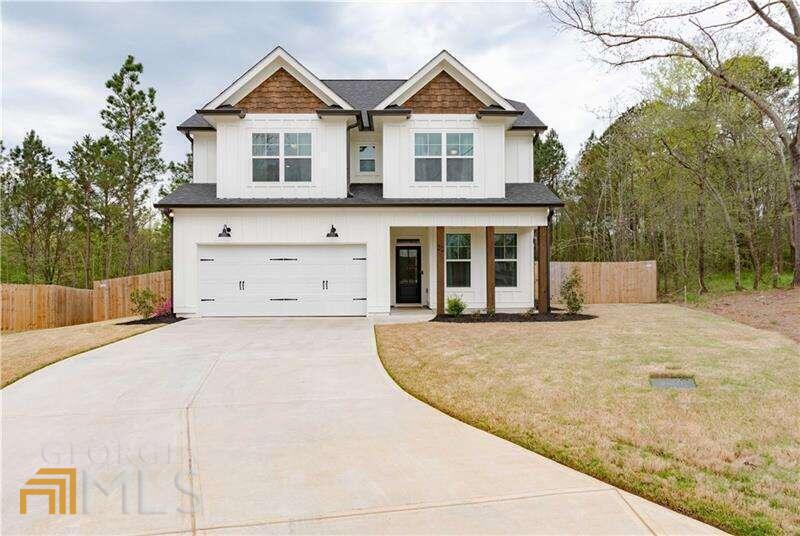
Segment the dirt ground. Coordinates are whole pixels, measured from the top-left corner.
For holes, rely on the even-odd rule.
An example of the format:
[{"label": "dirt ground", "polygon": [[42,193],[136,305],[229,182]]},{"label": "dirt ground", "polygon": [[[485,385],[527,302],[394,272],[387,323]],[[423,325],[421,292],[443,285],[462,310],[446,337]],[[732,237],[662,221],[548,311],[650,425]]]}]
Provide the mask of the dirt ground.
[{"label": "dirt ground", "polygon": [[754,327],[778,332],[800,342],[800,289],[771,289],[762,291],[747,291],[733,292],[711,297],[703,303],[695,307],[715,313]]},{"label": "dirt ground", "polygon": [[[463,324],[433,322],[376,326],[379,354],[389,374],[409,393],[452,416],[632,492],[737,534],[800,534],[800,431],[796,422],[800,411],[800,345],[782,334],[753,328],[707,311],[667,304],[619,305],[591,305],[585,310],[597,318],[578,322],[487,323]],[[677,390],[651,388],[649,377],[694,377],[697,388]]]},{"label": "dirt ground", "polygon": [[164,325],[119,325],[131,317],[57,328],[8,333],[0,334],[0,379],[3,387],[41,368],[71,356],[150,330]]}]

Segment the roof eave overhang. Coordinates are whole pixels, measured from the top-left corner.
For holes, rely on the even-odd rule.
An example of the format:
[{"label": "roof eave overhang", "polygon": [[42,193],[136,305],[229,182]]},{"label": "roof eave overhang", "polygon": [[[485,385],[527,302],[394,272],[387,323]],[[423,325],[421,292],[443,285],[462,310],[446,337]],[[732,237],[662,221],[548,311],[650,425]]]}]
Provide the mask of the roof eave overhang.
[{"label": "roof eave overhang", "polygon": [[549,128],[546,126],[513,126],[508,129],[514,131],[529,131],[539,133],[546,131]]},{"label": "roof eave overhang", "polygon": [[514,110],[483,109],[485,110],[479,110],[476,114],[476,116],[479,120],[483,117],[517,117],[523,115],[524,111]]},{"label": "roof eave overhang", "polygon": [[264,203],[241,203],[205,204],[197,203],[189,204],[155,203],[154,208],[214,208],[218,209],[231,208],[379,208],[390,207],[394,208],[401,207],[458,207],[462,208],[475,207],[516,208],[562,208],[565,203],[451,203],[441,202],[419,203],[408,202],[400,203],[389,202],[368,204],[362,203],[339,203],[335,204],[307,203],[302,202],[287,204],[283,204],[263,202]]},{"label": "roof eave overhang", "polygon": [[326,116],[351,116],[356,117],[360,115],[360,110],[350,110],[338,108],[323,108],[315,110],[315,112],[319,118]]},{"label": "roof eave overhang", "polygon": [[197,113],[204,116],[207,115],[214,116],[231,115],[235,115],[242,119],[246,116],[247,111],[241,108],[227,107],[225,108],[211,108],[197,109],[196,112]]}]

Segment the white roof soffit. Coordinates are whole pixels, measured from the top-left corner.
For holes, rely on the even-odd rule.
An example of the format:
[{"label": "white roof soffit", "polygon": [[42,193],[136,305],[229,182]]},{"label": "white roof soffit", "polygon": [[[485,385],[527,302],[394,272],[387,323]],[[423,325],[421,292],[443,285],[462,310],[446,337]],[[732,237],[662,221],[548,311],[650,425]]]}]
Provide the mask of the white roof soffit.
[{"label": "white roof soffit", "polygon": [[385,99],[374,108],[383,109],[392,104],[401,104],[405,101],[441,72],[445,71],[486,105],[496,104],[509,111],[516,110],[510,103],[468,69],[447,51],[443,50]]},{"label": "white roof soffit", "polygon": [[313,93],[328,105],[335,104],[346,110],[353,109],[347,102],[323,83],[311,72],[281,47],[277,47],[247,71],[211,101],[204,106],[204,108],[215,108],[223,104],[234,104],[243,98],[270,76],[281,68],[286,70]]}]

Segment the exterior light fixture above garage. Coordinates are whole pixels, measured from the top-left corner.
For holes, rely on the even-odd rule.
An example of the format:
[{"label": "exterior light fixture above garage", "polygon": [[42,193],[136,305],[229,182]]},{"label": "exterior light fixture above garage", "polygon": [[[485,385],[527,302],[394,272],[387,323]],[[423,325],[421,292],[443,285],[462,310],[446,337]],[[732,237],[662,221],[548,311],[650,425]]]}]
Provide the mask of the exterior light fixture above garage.
[{"label": "exterior light fixture above garage", "polygon": [[332,224],[330,230],[327,234],[326,237],[329,238],[336,238],[339,236],[337,232],[335,227]]},{"label": "exterior light fixture above garage", "polygon": [[222,230],[218,235],[219,238],[230,238],[231,236],[230,231],[231,233],[231,228],[226,225],[228,224],[224,224]]}]

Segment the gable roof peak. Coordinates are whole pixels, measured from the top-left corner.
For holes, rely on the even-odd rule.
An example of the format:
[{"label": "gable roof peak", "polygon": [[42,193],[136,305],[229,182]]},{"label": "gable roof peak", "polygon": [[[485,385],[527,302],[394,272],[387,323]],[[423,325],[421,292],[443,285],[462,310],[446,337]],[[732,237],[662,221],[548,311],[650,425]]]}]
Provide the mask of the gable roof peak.
[{"label": "gable roof peak", "polygon": [[284,69],[324,102],[327,106],[334,104],[346,109],[353,109],[346,101],[323,82],[282,47],[278,45],[203,107],[206,109],[215,108],[225,104],[234,104],[240,100],[267,78],[280,69]]},{"label": "gable roof peak", "polygon": [[443,49],[382,101],[377,105],[375,109],[383,109],[392,104],[398,104],[406,100],[441,72],[445,72],[486,105],[496,104],[506,110],[511,111],[515,110],[513,105],[487,84],[473,73],[447,50]]}]

